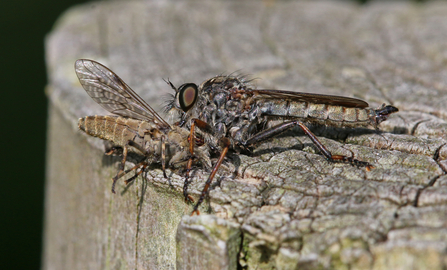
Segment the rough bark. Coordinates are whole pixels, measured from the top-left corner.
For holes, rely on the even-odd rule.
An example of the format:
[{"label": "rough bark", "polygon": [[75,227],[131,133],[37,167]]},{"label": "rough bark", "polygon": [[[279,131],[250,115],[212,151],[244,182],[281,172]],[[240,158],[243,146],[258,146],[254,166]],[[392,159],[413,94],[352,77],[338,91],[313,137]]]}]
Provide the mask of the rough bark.
[{"label": "rough bark", "polygon": [[[363,7],[343,2],[239,1],[207,1],[113,2],[91,3],[73,8],[63,15],[47,38],[48,96],[51,101],[48,137],[48,153],[44,269],[234,269],[238,266],[250,269],[445,269],[447,265],[447,105],[447,46],[447,4],[438,1],[422,4],[377,2]],[[382,133],[356,129],[338,130],[317,127],[313,129],[329,149],[336,154],[353,155],[376,166],[370,171],[345,164],[330,164],[313,147],[310,140],[296,129],[261,145],[250,156],[233,154],[220,174],[199,217],[188,217],[192,207],[184,202],[182,195],[183,175],[177,171],[169,171],[171,185],[163,178],[160,166],[153,166],[145,179],[141,177],[127,188],[120,180],[116,196],[110,192],[111,178],[116,172],[120,157],[103,157],[104,143],[77,130],[77,117],[107,113],[91,100],[77,81],[73,66],[77,58],[90,58],[105,64],[113,70],[158,111],[162,108],[163,95],[172,91],[161,78],[169,78],[177,86],[185,82],[199,83],[217,74],[237,71],[250,74],[259,88],[291,90],[358,97],[377,107],[384,103],[396,105],[400,111],[381,125]],[[190,188],[191,194],[197,197],[209,172],[197,170]]]}]

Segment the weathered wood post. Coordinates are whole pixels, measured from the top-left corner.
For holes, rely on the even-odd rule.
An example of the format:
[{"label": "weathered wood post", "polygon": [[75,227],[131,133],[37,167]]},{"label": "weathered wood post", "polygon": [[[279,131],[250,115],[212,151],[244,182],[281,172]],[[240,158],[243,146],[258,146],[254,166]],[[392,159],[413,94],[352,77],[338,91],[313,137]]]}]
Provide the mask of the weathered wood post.
[{"label": "weathered wood post", "polygon": [[[114,1],[91,3],[73,8],[63,15],[47,39],[47,50],[49,111],[44,269],[235,269],[239,267],[251,269],[445,269],[447,265],[447,80],[445,74],[447,27],[447,4],[438,1],[416,6],[409,3],[377,3],[360,7],[345,2],[237,1],[203,1],[123,2]],[[168,78],[176,85],[186,82],[199,83],[213,75],[238,71],[251,74],[259,88],[292,90],[358,97],[377,107],[383,102],[397,106],[401,111],[380,126],[383,133],[352,130],[315,129],[322,141],[334,153],[351,155],[374,164],[376,168],[370,171],[344,164],[329,164],[313,147],[309,139],[296,130],[259,146],[251,156],[234,154],[221,172],[200,217],[189,217],[192,207],[184,202],[182,194],[183,176],[177,171],[168,171],[172,186],[163,178],[160,167],[153,165],[145,178],[141,177],[127,188],[120,180],[115,196],[109,190],[120,158],[103,156],[103,142],[77,131],[77,119],[87,115],[108,114],[89,98],[77,80],[73,66],[77,58],[95,59],[111,68],[159,112],[163,106],[163,96],[172,91],[161,78]],[[207,175],[206,171],[196,170],[190,193],[197,198]]]}]

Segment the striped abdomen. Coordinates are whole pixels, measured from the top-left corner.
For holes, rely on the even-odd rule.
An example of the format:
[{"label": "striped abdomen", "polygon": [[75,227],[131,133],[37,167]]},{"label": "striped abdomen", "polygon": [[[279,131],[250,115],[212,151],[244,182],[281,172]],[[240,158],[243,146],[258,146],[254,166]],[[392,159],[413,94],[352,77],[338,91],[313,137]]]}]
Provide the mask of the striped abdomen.
[{"label": "striped abdomen", "polygon": [[316,124],[327,125],[337,127],[364,127],[375,124],[371,121],[375,115],[373,108],[355,108],[324,104],[314,104],[307,102],[286,101],[275,99],[273,100],[264,100],[258,103],[261,109],[261,114],[269,116],[277,116],[283,118],[296,118],[303,119],[304,122],[308,122]]},{"label": "striped abdomen", "polygon": [[144,131],[149,129],[149,123],[143,121],[120,117],[114,116],[97,116],[88,116],[79,119],[78,124],[79,129],[80,129],[89,135],[113,142],[115,145],[124,146],[130,139],[144,148]]}]

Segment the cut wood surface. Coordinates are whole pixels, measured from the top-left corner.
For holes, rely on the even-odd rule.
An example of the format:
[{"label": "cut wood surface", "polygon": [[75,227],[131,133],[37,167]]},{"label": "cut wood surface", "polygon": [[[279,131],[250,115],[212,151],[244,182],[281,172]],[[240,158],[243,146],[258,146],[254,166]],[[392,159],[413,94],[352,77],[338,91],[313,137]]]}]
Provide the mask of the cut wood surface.
[{"label": "cut wood surface", "polygon": [[[62,16],[46,40],[46,55],[49,78],[47,91],[50,101],[48,135],[44,269],[237,269],[409,269],[446,269],[447,262],[447,2],[430,2],[416,5],[409,2],[376,2],[363,6],[345,2],[243,1],[112,1],[91,3],[72,8]],[[93,59],[109,67],[161,114],[165,97],[173,91],[163,80],[168,78],[177,86],[186,82],[200,83],[212,76],[234,72],[255,78],[253,84],[260,89],[276,89],[347,96],[363,99],[375,108],[383,103],[395,105],[400,110],[380,126],[380,130],[311,128],[333,154],[352,155],[375,166],[371,171],[346,164],[329,164],[300,130],[293,130],[258,146],[251,155],[231,153],[217,177],[207,201],[201,206],[201,216],[189,217],[193,207],[185,203],[182,193],[184,173],[168,169],[169,179],[164,179],[160,165],[151,165],[146,178],[140,177],[129,187],[119,180],[116,194],[111,193],[111,178],[116,174],[120,157],[103,156],[105,142],[88,136],[77,129],[77,119],[84,116],[109,114],[91,99],[81,87],[74,72],[74,61],[80,58]],[[197,201],[209,172],[199,168],[194,171],[190,192]]]}]

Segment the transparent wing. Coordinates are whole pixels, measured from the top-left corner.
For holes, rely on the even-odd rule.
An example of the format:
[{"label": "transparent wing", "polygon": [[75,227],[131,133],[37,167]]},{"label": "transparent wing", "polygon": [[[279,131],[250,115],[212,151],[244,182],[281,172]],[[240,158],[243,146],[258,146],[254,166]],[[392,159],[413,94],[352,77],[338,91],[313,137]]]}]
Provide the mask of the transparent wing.
[{"label": "transparent wing", "polygon": [[365,108],[369,106],[367,102],[359,99],[347,97],[318,94],[298,92],[277,90],[247,90],[251,92],[256,99],[286,99],[294,101],[301,101],[313,103],[318,104],[324,104],[342,106],[346,107]]},{"label": "transparent wing", "polygon": [[171,126],[165,121],[139,96],[117,75],[112,71],[103,65],[95,61],[86,59],[78,59],[75,64],[75,70],[78,78],[82,86],[92,99],[108,111],[114,114],[122,116],[141,120],[154,122],[162,127],[168,128]]}]

